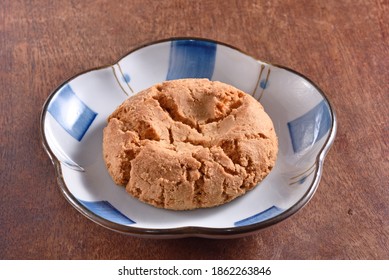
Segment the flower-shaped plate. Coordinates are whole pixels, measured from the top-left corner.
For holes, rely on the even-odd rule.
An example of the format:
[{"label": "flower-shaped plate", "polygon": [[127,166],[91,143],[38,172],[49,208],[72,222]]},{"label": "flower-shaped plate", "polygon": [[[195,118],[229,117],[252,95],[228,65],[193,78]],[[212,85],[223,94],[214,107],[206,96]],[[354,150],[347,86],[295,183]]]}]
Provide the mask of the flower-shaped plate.
[{"label": "flower-shaped plate", "polygon": [[[112,230],[132,235],[149,237],[172,238],[195,236],[214,238],[223,238],[243,236],[277,223],[289,217],[303,207],[314,194],[319,184],[325,156],[334,140],[336,129],[335,115],[324,93],[310,80],[293,70],[260,61],[226,44],[205,39],[191,38],[175,38],[150,43],[135,49],[112,65],[91,70],[70,78],[51,93],[44,105],[41,116],[41,132],[43,145],[54,165],[60,189],[70,204],[92,221]],[[188,211],[175,211],[159,209],[141,202],[127,194],[124,188],[114,184],[107,171],[102,156],[102,131],[106,124],[107,117],[128,97],[159,82],[181,78],[206,78],[223,82],[234,86],[253,96],[261,103],[273,121],[279,140],[279,152],[276,164],[270,174],[253,190],[229,203],[213,208]]]}]

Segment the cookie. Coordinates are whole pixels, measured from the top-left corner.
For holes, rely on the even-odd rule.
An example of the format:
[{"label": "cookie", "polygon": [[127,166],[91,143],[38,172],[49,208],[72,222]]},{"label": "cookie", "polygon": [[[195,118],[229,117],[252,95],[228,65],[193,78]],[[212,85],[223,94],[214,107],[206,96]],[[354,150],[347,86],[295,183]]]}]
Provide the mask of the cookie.
[{"label": "cookie", "polygon": [[116,109],[108,118],[108,124],[103,131],[103,155],[106,166],[114,182],[125,187],[127,192],[141,201],[160,208],[179,210],[212,207],[226,203],[244,194],[253,188],[266,177],[274,166],[278,150],[278,142],[272,122],[260,103],[251,96],[227,84],[205,79],[181,79],[161,83],[151,87],[129,98]]}]

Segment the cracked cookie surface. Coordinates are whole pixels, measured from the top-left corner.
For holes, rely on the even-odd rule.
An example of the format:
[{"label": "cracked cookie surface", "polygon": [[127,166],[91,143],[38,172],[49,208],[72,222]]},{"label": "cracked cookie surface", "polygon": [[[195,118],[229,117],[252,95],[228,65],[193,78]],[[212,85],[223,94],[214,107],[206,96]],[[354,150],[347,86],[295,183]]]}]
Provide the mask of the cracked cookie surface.
[{"label": "cracked cookie surface", "polygon": [[184,79],[164,82],[149,88],[129,98],[110,115],[103,133],[103,155],[106,166],[115,183],[126,187],[127,192],[141,201],[162,208],[177,210],[185,210],[217,206],[228,202],[252,189],[269,174],[275,163],[278,150],[278,143],[272,122],[259,102],[249,95],[229,85],[204,79]]}]

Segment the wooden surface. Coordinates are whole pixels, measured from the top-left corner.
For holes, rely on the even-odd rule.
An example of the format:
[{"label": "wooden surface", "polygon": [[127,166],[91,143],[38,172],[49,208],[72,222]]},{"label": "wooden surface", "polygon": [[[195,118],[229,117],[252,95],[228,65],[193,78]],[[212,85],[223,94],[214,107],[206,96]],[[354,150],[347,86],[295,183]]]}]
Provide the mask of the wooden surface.
[{"label": "wooden surface", "polygon": [[[2,0],[0,4],[0,126],[1,167],[0,206],[0,259],[389,259],[389,140],[389,5],[387,0],[326,1],[144,1],[38,1]],[[272,227],[247,237],[230,240],[212,240],[196,238],[173,240],[151,240],[127,236],[102,228],[82,216],[65,200],[58,187],[53,166],[42,147],[39,132],[39,118],[42,106],[51,91],[68,78],[90,68],[110,64],[136,46],[152,41],[176,36],[191,36],[208,38],[231,44],[259,59],[293,68],[311,79],[325,92],[334,108],[339,122],[337,137],[325,161],[323,177],[316,194],[306,207],[290,218]]]}]

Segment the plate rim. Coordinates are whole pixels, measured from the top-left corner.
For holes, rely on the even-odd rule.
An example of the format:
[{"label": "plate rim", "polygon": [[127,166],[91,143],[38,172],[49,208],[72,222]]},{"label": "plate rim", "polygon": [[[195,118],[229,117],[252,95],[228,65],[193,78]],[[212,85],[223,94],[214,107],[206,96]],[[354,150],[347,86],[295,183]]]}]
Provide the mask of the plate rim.
[{"label": "plate rim", "polygon": [[[117,232],[139,237],[156,238],[176,238],[193,237],[216,238],[232,238],[245,236],[274,225],[292,216],[302,209],[311,199],[317,190],[323,171],[323,167],[324,161],[335,139],[337,128],[337,118],[332,106],[324,92],[309,78],[293,69],[280,65],[259,60],[236,47],[216,40],[198,37],[170,37],[168,38],[152,41],[138,45],[122,56],[112,64],[91,68],[74,75],[65,80],[50,93],[43,105],[40,116],[40,134],[41,142],[55,169],[57,182],[64,197],[75,209],[90,220],[106,228]],[[299,76],[311,84],[319,93],[328,105],[332,121],[328,136],[316,157],[315,162],[315,170],[313,179],[311,184],[306,191],[296,203],[281,213],[267,220],[261,222],[243,226],[218,228],[214,228],[198,226],[188,226],[164,229],[156,228],[145,228],[128,226],[112,222],[97,215],[81,204],[70,191],[66,184],[62,173],[61,162],[55,155],[49,145],[45,133],[45,120],[48,106],[51,100],[60,89],[66,84],[80,76],[93,71],[100,70],[111,67],[117,64],[123,59],[136,51],[149,46],[178,40],[185,40],[204,41],[213,43],[227,47],[247,56],[260,63],[265,63],[271,66],[286,70]]]}]

